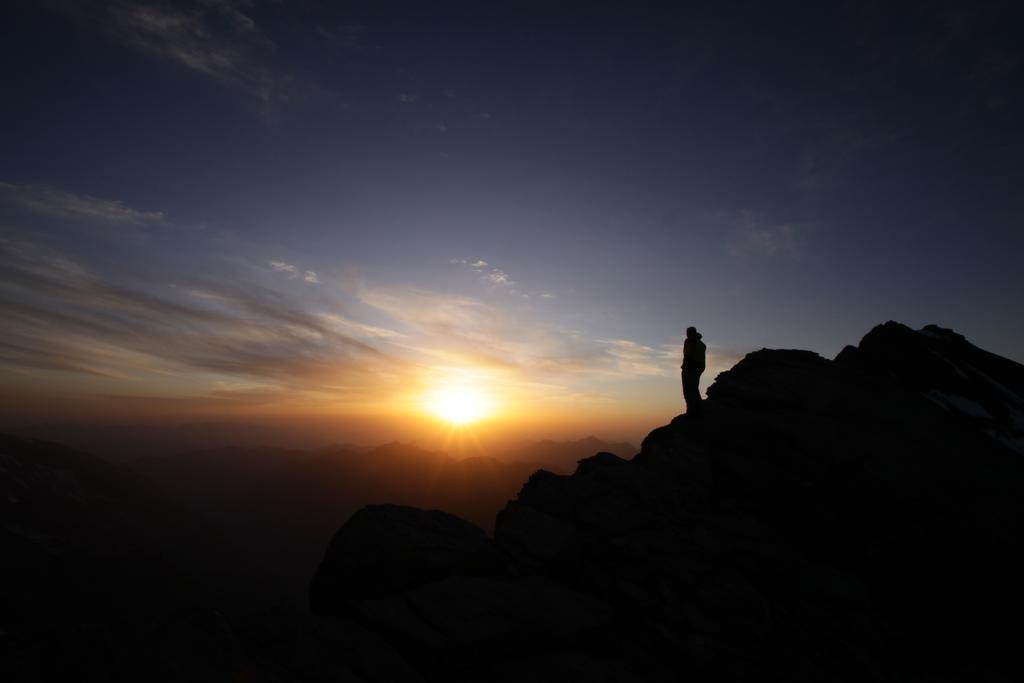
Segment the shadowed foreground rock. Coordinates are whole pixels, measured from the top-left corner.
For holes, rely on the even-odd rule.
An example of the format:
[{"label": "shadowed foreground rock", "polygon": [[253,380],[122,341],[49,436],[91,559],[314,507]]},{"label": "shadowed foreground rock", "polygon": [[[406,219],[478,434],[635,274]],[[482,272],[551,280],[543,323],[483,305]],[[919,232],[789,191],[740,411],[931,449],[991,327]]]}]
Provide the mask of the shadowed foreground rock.
[{"label": "shadowed foreground rock", "polygon": [[808,351],[757,351],[715,380],[700,420],[681,416],[650,434],[630,462],[604,452],[581,462],[572,477],[537,471],[498,517],[494,541],[443,513],[384,507],[364,509],[338,532],[312,585],[313,612],[354,621],[390,642],[427,680],[1006,681],[1024,678],[1013,626],[1024,609],[1020,578],[1024,564],[1024,366],[980,350],[949,330],[929,326],[920,332],[888,322],[830,361]]},{"label": "shadowed foreground rock", "polygon": [[412,507],[392,505],[370,505],[356,512],[336,534],[310,588],[311,604],[315,613],[334,613],[355,607],[363,600],[388,596],[448,576],[490,576],[500,571],[505,563],[494,546],[479,527],[452,515],[439,511],[422,511]]},{"label": "shadowed foreground rock", "polygon": [[553,666],[568,656],[576,668],[582,663],[593,664],[589,658],[577,656],[576,651],[601,637],[610,624],[610,611],[605,603],[539,575],[522,575],[480,528],[446,513],[391,505],[373,505],[359,511],[338,531],[312,584],[310,601],[315,614],[348,617],[382,634],[424,672],[440,676],[494,677],[497,673],[489,670],[498,662],[539,655],[555,658],[546,666]]}]

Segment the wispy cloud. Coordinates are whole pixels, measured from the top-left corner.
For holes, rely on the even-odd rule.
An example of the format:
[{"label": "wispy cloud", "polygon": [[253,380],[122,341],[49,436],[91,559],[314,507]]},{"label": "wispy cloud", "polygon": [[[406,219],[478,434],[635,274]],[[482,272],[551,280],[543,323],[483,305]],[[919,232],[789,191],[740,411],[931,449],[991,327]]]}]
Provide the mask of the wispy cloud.
[{"label": "wispy cloud", "polygon": [[64,254],[29,243],[0,240],[0,313],[5,319],[5,336],[0,342],[0,363],[8,367],[85,373],[96,376],[145,376],[157,371],[167,376],[192,377],[206,375],[235,377],[247,382],[255,380],[299,392],[327,392],[339,400],[380,389],[384,376],[405,364],[281,294],[249,282],[207,280],[153,292],[147,287],[112,283]]},{"label": "wispy cloud", "polygon": [[506,290],[509,294],[518,296],[525,299],[529,299],[534,296],[544,299],[553,299],[554,295],[550,293],[526,290],[513,279],[505,270],[501,269],[482,259],[453,258],[448,261],[453,264],[467,267],[480,275],[481,280],[494,288]]},{"label": "wispy cloud", "polygon": [[432,334],[472,339],[482,336],[488,339],[501,332],[504,326],[504,316],[500,311],[468,296],[442,294],[422,288],[399,286],[369,287],[365,285],[358,290],[358,297],[362,302],[387,314],[394,319]]},{"label": "wispy cloud", "polygon": [[290,79],[281,71],[269,64],[266,56],[274,52],[274,45],[246,11],[251,3],[214,0],[178,3],[114,0],[107,2],[67,3],[63,5],[66,11],[90,23],[98,23],[115,40],[131,48],[179,65],[229,86],[243,90],[265,101],[283,97],[285,88]]},{"label": "wispy cloud", "polygon": [[400,324],[416,331],[415,338],[407,342],[407,348],[433,360],[449,363],[461,362],[514,373],[522,379],[550,381],[554,377],[619,379],[671,374],[679,361],[666,359],[661,350],[628,340],[591,340],[581,333],[537,320],[527,312],[507,309],[467,296],[440,293],[420,288],[397,286],[377,287],[363,286],[357,294],[363,303],[383,312]]},{"label": "wispy cloud", "polygon": [[297,270],[296,266],[280,260],[271,260],[267,263],[276,271],[284,272],[292,274],[296,274]]},{"label": "wispy cloud", "polygon": [[267,262],[273,270],[285,273],[292,277],[300,277],[306,282],[312,284],[320,284],[320,279],[316,272],[309,270],[301,271],[296,265],[280,260],[271,260]]},{"label": "wispy cloud", "polygon": [[398,340],[408,336],[391,329],[366,324],[355,321],[335,313],[322,313],[321,317],[327,325],[331,326],[343,334],[357,338],[371,340]]},{"label": "wispy cloud", "polygon": [[629,340],[616,339],[598,341],[605,346],[605,352],[615,360],[615,370],[630,375],[669,375],[672,368],[662,361],[661,355],[657,349]]},{"label": "wispy cloud", "polygon": [[20,206],[34,212],[72,219],[81,219],[133,225],[142,225],[160,222],[164,219],[164,213],[157,211],[140,211],[125,205],[122,201],[102,199],[86,195],[81,195],[50,187],[21,183],[0,182],[0,201]]},{"label": "wispy cloud", "polygon": [[485,279],[493,285],[512,288],[516,285],[515,281],[510,278],[507,273],[499,269],[493,269],[485,275]]}]

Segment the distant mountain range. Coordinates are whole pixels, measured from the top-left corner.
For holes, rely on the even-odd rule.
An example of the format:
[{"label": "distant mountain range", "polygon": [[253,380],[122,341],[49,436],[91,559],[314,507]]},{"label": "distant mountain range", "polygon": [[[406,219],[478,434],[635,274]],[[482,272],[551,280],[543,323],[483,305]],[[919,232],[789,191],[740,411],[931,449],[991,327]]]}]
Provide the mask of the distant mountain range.
[{"label": "distant mountain range", "polygon": [[454,458],[406,444],[393,443],[371,449],[331,448],[314,451],[234,447],[136,459],[131,466],[167,493],[178,504],[200,513],[243,545],[256,550],[258,561],[292,587],[290,595],[304,597],[307,583],[336,527],[361,506],[380,501],[442,509],[470,520],[484,528],[492,528],[495,515],[534,470],[545,468],[559,472],[573,471],[576,461],[602,450],[631,454],[631,445],[608,443],[592,437],[565,443],[546,441],[510,452],[502,458],[487,457]]},{"label": "distant mountain range", "polygon": [[[0,422],[0,432],[30,438],[41,438],[82,451],[97,454],[109,462],[128,463],[151,457],[179,456],[190,452],[234,449],[263,450],[270,448],[282,450],[366,452],[372,450],[391,438],[338,442],[340,429],[344,440],[344,427],[317,425],[232,421],[185,422],[169,425],[138,423],[81,423],[53,420],[53,421],[11,425]],[[411,435],[401,441],[424,450],[445,452],[455,458],[484,456],[507,460],[540,462],[557,471],[572,472],[577,460],[591,455],[593,446],[628,458],[637,452],[636,446],[622,442],[609,442],[593,436],[568,441],[494,440],[471,449],[454,445],[443,437],[424,439]],[[387,425],[381,422],[373,431],[388,434]]]},{"label": "distant mountain range", "polygon": [[575,471],[579,461],[598,452],[608,452],[623,458],[630,458],[638,452],[638,448],[626,442],[606,442],[592,435],[578,440],[564,442],[545,440],[519,447],[495,452],[493,457],[512,462],[537,463],[554,472],[570,474]]},{"label": "distant mountain range", "polygon": [[313,450],[332,438],[321,432],[296,426],[289,428],[276,424],[265,424],[258,422],[226,421],[191,422],[173,425],[92,423],[72,423],[54,420],[53,422],[21,425],[0,425],[0,430],[28,438],[40,437],[70,446],[78,450],[99,454],[106,460],[112,462],[129,462],[144,457],[175,455],[192,451],[237,447],[257,449],[266,444],[285,444],[289,448]]}]

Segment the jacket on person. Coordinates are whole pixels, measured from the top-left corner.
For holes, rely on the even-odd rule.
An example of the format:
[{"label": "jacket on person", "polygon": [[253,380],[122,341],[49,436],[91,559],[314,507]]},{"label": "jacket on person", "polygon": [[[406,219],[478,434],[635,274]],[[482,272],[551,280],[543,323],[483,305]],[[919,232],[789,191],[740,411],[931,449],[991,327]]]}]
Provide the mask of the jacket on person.
[{"label": "jacket on person", "polygon": [[694,337],[687,337],[684,342],[683,349],[683,363],[681,367],[684,371],[691,370],[697,372],[702,372],[705,368],[706,346],[701,340],[701,334],[697,333]]}]

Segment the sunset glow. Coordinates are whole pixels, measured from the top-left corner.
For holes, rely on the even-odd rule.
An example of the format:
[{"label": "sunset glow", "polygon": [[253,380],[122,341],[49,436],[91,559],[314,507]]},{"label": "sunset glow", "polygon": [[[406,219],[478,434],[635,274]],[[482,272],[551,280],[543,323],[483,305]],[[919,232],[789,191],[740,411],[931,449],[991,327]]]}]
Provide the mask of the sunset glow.
[{"label": "sunset glow", "polygon": [[453,386],[436,390],[429,395],[427,402],[429,411],[437,417],[455,426],[463,426],[489,416],[493,410],[492,402],[477,388],[464,386]]},{"label": "sunset glow", "polygon": [[[634,443],[684,410],[680,373],[685,329],[694,324],[708,347],[700,391],[753,350],[809,347],[830,358],[882,320],[969,330],[990,350],[1022,362],[1024,278],[1019,159],[1024,151],[1021,45],[1011,2],[953,11],[945,3],[797,12],[799,23],[769,2],[693,11],[680,2],[629,13],[605,3],[287,3],[258,0],[5,3],[7,86],[0,137],[0,429],[56,438],[55,420],[71,435],[94,429],[115,434],[126,425],[201,433],[182,449],[243,440],[266,444],[437,442],[458,431],[467,441],[607,439]],[[908,28],[882,32],[867,50],[863,33],[876,26]],[[103,452],[107,440],[71,444]]]}]

